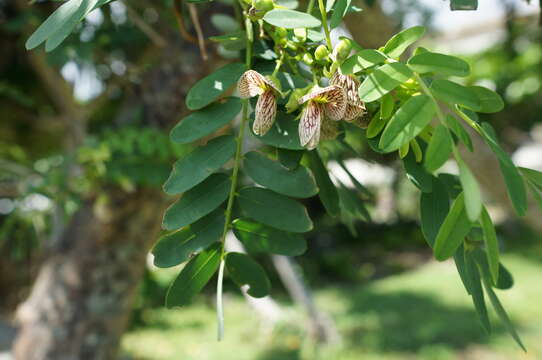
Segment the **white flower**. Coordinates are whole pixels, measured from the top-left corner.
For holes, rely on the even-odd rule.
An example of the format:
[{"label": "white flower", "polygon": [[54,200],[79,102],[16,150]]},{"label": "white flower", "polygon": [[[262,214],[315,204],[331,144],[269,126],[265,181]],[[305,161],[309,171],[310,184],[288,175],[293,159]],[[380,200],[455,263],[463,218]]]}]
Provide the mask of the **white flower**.
[{"label": "white flower", "polygon": [[315,87],[310,93],[302,97],[299,101],[300,104],[307,103],[302,112],[299,127],[299,132],[300,142],[302,146],[306,146],[310,150],[316,148],[320,139],[320,134],[321,124],[325,116],[333,120],[337,121],[343,118],[346,110],[346,95],[344,91],[340,86],[333,85],[323,88]]},{"label": "white flower", "polygon": [[337,71],[330,80],[330,84],[340,86],[345,91],[346,95],[346,100],[347,104],[343,120],[350,122],[356,118],[364,113],[366,109],[363,101],[359,97],[358,93],[358,89],[360,84],[358,80],[354,76],[350,75],[342,75]]},{"label": "white flower", "polygon": [[247,70],[241,77],[238,82],[238,90],[241,98],[248,98],[260,95],[259,96],[256,106],[255,113],[255,120],[253,124],[253,132],[257,135],[264,135],[272,126],[276,117],[277,105],[275,95],[275,93],[279,91],[273,83],[262,75],[253,70]]}]

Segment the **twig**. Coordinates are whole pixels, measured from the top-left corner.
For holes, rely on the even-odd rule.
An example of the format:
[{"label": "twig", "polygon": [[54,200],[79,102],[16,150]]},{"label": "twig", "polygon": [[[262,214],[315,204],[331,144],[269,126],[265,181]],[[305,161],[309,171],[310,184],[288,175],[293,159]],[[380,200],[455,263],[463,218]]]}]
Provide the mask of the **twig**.
[{"label": "twig", "polygon": [[126,6],[128,15],[134,24],[158,47],[163,48],[167,46],[167,42],[164,38],[145,22],[137,12],[129,5],[125,2],[122,3]]},{"label": "twig", "polygon": [[198,39],[187,32],[184,21],[182,7],[182,0],[174,0],[174,13],[179,27],[179,31],[182,37],[187,41],[196,44],[198,43]]},{"label": "twig", "polygon": [[197,11],[195,5],[190,3],[188,6],[189,11],[192,22],[196,31],[199,49],[200,49],[200,53],[204,61],[207,61],[208,57],[205,45],[205,38],[202,30]]}]

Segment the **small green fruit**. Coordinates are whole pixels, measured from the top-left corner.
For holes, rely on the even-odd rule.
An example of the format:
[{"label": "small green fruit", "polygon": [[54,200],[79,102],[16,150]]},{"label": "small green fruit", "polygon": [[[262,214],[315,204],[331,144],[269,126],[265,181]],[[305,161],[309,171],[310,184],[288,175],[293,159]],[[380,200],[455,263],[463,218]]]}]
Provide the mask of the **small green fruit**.
[{"label": "small green fruit", "polygon": [[305,42],[307,38],[307,32],[305,28],[297,28],[293,30],[296,38],[298,40],[301,42]]}]

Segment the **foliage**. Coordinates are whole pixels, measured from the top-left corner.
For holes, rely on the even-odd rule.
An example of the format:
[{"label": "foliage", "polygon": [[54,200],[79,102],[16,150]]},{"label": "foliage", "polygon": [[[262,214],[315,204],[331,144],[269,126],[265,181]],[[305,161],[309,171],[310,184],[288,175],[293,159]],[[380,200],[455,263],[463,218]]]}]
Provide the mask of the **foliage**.
[{"label": "foliage", "polygon": [[[313,16],[314,1],[310,2],[306,12],[286,8],[269,0],[238,3],[243,13],[244,31],[215,38],[226,49],[245,54],[245,62],[228,64],[197,82],[186,96],[186,107],[193,111],[171,132],[171,140],[184,144],[201,140],[232,121],[240,111],[241,121],[237,133],[219,136],[196,148],[176,162],[163,190],[170,195],[184,194],[164,214],[163,228],[172,232],[162,237],[154,249],[155,265],[167,267],[188,261],[170,288],[166,300],[168,306],[185,306],[218,271],[217,297],[219,338],[223,336],[222,283],[225,269],[238,286],[249,284],[248,295],[261,298],[270,292],[269,280],[262,267],[247,255],[227,252],[224,243],[230,228],[251,249],[267,252],[297,254],[303,246],[298,234],[311,231],[313,224],[301,199],[317,194],[329,215],[343,220],[364,217],[364,201],[338,182],[333,182],[326,169],[327,161],[343,161],[346,154],[357,155],[350,138],[364,139],[376,153],[398,152],[408,177],[421,191],[420,203],[422,228],[436,259],[442,261],[453,257],[462,281],[486,330],[490,330],[484,294],[488,297],[496,312],[519,345],[524,347],[492,288],[509,288],[500,262],[493,224],[482,201],[480,188],[472,171],[462,158],[458,149],[463,144],[469,148],[473,146],[463,125],[471,127],[487,144],[498,159],[512,204],[518,215],[524,215],[527,207],[526,181],[533,193],[541,197],[540,173],[528,169],[520,171],[499,144],[493,127],[479,120],[477,113],[495,113],[504,107],[499,94],[482,87],[464,85],[454,78],[469,76],[470,66],[463,59],[417,47],[406,60],[406,50],[423,36],[425,28],[418,26],[401,31],[379,49],[363,49],[351,39],[343,38],[333,48],[329,29],[336,27],[346,14],[356,10],[350,1],[318,2],[319,15]],[[69,0],[47,19],[28,40],[27,49],[45,42],[47,51],[54,49],[89,11],[108,2],[92,0]],[[252,134],[268,146],[266,151],[243,154],[245,131],[250,124]],[[459,176],[436,173],[451,155],[459,165]],[[268,243],[274,238],[297,239],[296,250]],[[477,1],[451,1],[453,9],[476,9]],[[252,184],[240,189],[240,180],[246,176]],[[238,92],[232,97],[229,90],[236,82]],[[213,224],[211,237],[207,232],[209,227],[200,223]],[[337,144],[342,151],[334,151],[330,143]],[[317,33],[321,25],[324,35]]]}]

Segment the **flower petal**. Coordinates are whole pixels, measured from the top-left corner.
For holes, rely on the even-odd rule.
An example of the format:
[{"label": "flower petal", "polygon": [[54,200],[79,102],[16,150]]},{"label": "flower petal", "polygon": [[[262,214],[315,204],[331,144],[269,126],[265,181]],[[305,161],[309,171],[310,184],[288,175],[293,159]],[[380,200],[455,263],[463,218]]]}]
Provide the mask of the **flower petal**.
[{"label": "flower petal", "polygon": [[324,88],[315,87],[310,93],[304,96],[299,99],[299,104],[302,104],[310,100],[316,100],[319,102],[325,103],[330,102],[345,101],[345,96],[344,92],[341,87],[336,85],[332,85]]},{"label": "flower petal", "polygon": [[263,136],[272,126],[274,122],[276,114],[277,106],[276,100],[274,95],[272,91],[269,90],[260,95],[257,102],[255,112],[255,120],[253,124],[253,132],[257,135]]},{"label": "flower petal", "polygon": [[360,84],[358,79],[351,75],[342,75],[337,70],[330,80],[330,85],[336,85],[342,87],[346,94],[346,100],[348,104],[357,105],[363,105],[363,103],[359,97],[358,92],[358,88]]},{"label": "flower petal", "polygon": [[253,70],[247,70],[241,77],[238,82],[238,91],[241,98],[248,98],[263,94],[265,92],[267,81],[264,76]]},{"label": "flower petal", "polygon": [[310,150],[314,149],[317,145],[319,141],[320,135],[320,129],[321,123],[323,119],[323,110],[322,105],[314,102],[310,102],[303,110],[300,121],[299,126],[299,132],[300,144],[307,147]]},{"label": "flower petal", "polygon": [[360,105],[356,105],[348,104],[345,111],[344,116],[344,120],[349,122],[360,116],[364,114],[366,109],[364,105],[358,106]]}]

